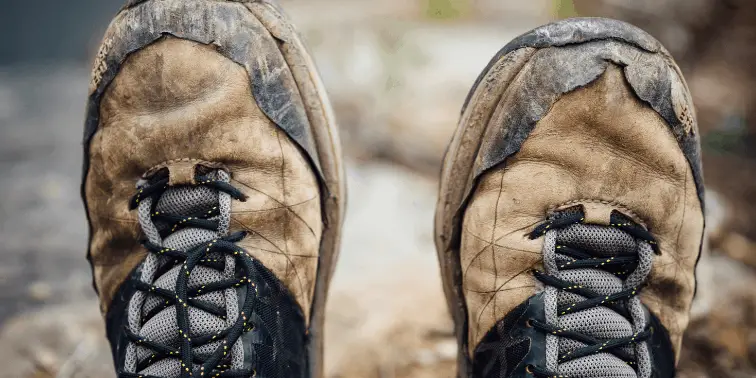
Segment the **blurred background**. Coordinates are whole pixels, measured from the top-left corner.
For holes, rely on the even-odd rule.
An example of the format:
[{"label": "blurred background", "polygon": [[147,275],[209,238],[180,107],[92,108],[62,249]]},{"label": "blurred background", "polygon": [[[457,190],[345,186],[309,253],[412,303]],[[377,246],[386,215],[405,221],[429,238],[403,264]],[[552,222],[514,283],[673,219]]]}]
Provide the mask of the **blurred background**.
[{"label": "blurred background", "polygon": [[[455,127],[461,104],[473,80],[499,48],[513,37],[554,19],[576,16],[607,16],[630,21],[660,39],[677,59],[691,87],[698,112],[708,190],[709,246],[698,268],[698,292],[681,359],[681,377],[756,377],[756,148],[756,108],[753,88],[756,83],[756,2],[748,0],[511,0],[281,0],[314,54],[339,119],[348,167],[349,200],[342,256],[330,299],[327,326],[327,369],[329,377],[411,378],[453,377],[455,346],[442,294],[432,239],[432,216],[441,157]],[[82,123],[91,61],[105,27],[122,3],[116,0],[25,1],[0,0],[0,247],[0,362],[6,378],[114,377],[85,254],[87,226],[79,195]]]}]

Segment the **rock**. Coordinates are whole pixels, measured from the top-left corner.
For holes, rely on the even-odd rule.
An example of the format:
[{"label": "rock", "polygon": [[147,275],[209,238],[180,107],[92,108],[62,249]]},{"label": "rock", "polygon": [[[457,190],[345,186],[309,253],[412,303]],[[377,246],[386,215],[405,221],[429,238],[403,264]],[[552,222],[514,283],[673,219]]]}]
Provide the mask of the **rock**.
[{"label": "rock", "polygon": [[685,336],[685,345],[681,358],[680,377],[751,377],[756,376],[756,366],[754,358],[756,354],[756,295],[753,291],[753,281],[746,285],[742,285],[738,290],[732,291],[726,296],[721,296],[716,306],[708,316],[694,320]]},{"label": "rock", "polygon": [[50,299],[53,293],[52,289],[48,283],[42,282],[33,282],[29,287],[29,296],[33,299],[39,301],[44,301]]},{"label": "rock", "polygon": [[453,343],[451,323],[442,291],[432,236],[432,223],[437,184],[399,166],[372,163],[368,164],[354,164],[348,167],[350,205],[347,212],[341,259],[337,269],[329,302],[326,324],[326,362],[330,377],[383,377],[382,372],[389,376],[415,377],[401,372],[412,371],[419,375],[424,371],[436,371],[449,354],[439,354],[435,345],[448,341]]},{"label": "rock", "polygon": [[7,322],[0,333],[0,362],[4,367],[3,377],[11,378],[41,378],[54,377],[99,378],[115,376],[111,360],[110,349],[104,335],[104,325],[95,302],[86,301],[70,304],[49,306],[20,316]]}]

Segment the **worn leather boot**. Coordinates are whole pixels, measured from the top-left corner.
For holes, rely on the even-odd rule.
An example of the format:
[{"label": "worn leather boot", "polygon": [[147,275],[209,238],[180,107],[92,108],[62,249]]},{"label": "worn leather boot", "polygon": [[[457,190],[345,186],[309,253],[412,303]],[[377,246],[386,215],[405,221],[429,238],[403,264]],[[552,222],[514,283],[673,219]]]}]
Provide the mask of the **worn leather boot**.
[{"label": "worn leather boot", "polygon": [[89,94],[84,137],[84,163],[82,193],[90,224],[89,257],[119,377],[321,377],[324,305],[337,254],[345,193],[339,144],[331,109],[316,70],[296,33],[276,6],[266,1],[145,0],[130,2],[112,21],[97,57]]},{"label": "worn leather boot", "polygon": [[680,71],[664,48],[648,34],[623,22],[601,19],[571,19],[543,26],[515,39],[496,55],[471,90],[458,127],[445,158],[436,219],[436,241],[449,306],[456,325],[460,377],[642,377],[672,378],[696,285],[694,271],[701,247],[704,228],[703,205],[704,194],[697,129],[690,96]]}]

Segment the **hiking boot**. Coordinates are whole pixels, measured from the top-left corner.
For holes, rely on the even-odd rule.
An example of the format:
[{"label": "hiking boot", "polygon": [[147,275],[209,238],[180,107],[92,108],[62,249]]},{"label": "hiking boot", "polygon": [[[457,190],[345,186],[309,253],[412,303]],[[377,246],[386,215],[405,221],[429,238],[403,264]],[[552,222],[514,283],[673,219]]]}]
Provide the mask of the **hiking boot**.
[{"label": "hiking boot", "polygon": [[690,96],[680,71],[664,48],[648,34],[624,22],[602,19],[570,19],[543,26],[515,39],[496,55],[471,90],[459,124],[444,161],[435,232],[447,299],[455,322],[459,349],[459,377],[672,377],[695,290],[695,268],[700,252],[704,227],[703,206],[704,195],[697,130]]},{"label": "hiking boot", "polygon": [[85,127],[82,193],[90,224],[89,257],[119,377],[322,377],[323,308],[338,249],[345,192],[339,144],[332,112],[316,70],[296,33],[277,7],[268,1],[153,0],[129,2],[112,21],[97,56],[90,88]]}]

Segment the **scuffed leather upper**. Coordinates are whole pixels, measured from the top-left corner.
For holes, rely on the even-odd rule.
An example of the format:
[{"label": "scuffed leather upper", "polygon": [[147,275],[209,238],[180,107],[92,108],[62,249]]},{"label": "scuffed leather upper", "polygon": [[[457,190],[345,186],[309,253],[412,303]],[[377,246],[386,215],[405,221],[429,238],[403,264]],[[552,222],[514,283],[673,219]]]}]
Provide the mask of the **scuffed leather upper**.
[{"label": "scuffed leather upper", "polygon": [[505,315],[538,291],[537,282],[528,271],[540,264],[543,239],[530,240],[526,235],[535,225],[544,220],[549,211],[569,202],[593,203],[594,210],[600,207],[630,209],[649,229],[659,241],[661,255],[656,257],[647,287],[642,292],[642,300],[668,330],[677,354],[689,317],[688,313],[695,289],[694,271],[700,248],[703,229],[703,214],[691,168],[670,128],[657,112],[641,101],[629,86],[620,67],[610,64],[603,76],[584,87],[563,95],[537,124],[515,155],[507,159],[506,168],[494,168],[481,177],[464,212],[461,239],[460,256],[469,325],[468,337],[471,348]]},{"label": "scuffed leather upper", "polygon": [[220,164],[232,174],[232,184],[249,197],[246,202],[233,201],[231,231],[246,230],[250,234],[239,244],[269,269],[290,289],[308,319],[314,288],[322,229],[320,189],[311,165],[297,146],[260,109],[253,98],[246,69],[213,50],[214,46],[173,38],[165,38],[137,52],[128,58],[107,90],[100,104],[100,125],[90,144],[90,168],[84,185],[92,231],[90,248],[95,277],[103,312],[107,309],[112,297],[134,267],[143,259],[145,252],[139,244],[140,232],[135,212],[128,210],[128,200],[134,193],[137,180],[152,168],[173,160],[196,159]]}]

